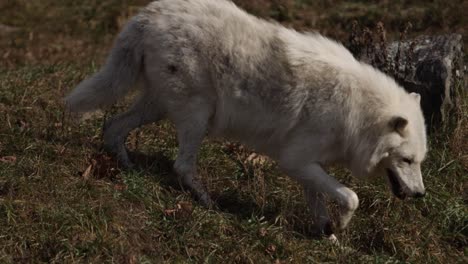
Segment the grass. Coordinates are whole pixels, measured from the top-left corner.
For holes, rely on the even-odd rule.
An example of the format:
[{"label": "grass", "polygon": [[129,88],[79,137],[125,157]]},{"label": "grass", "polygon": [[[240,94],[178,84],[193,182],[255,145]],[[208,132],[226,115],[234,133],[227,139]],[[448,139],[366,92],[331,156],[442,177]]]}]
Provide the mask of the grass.
[{"label": "grass", "polygon": [[[468,164],[466,139],[468,135],[468,98],[464,89],[459,85],[459,106],[452,124],[431,135],[429,156],[422,169],[429,194],[422,200],[399,201],[392,197],[383,183],[361,183],[351,178],[346,171],[330,167],[330,172],[357,192],[362,202],[348,229],[339,235],[343,244],[353,250],[345,251],[324,241],[312,239],[306,206],[300,187],[278,171],[274,163],[249,159],[250,152],[218,142],[207,141],[203,147],[199,164],[199,171],[210,192],[220,205],[217,210],[207,210],[201,207],[185,192],[178,187],[171,169],[177,148],[172,126],[165,122],[140,129],[129,137],[128,144],[141,168],[123,172],[100,150],[103,115],[97,114],[80,123],[64,117],[60,99],[83,78],[96,70],[102,61],[113,37],[127,17],[147,1],[60,1],[56,0],[34,1],[8,0],[0,3],[0,23],[17,27],[18,31],[0,38],[0,190],[0,263],[162,263],[202,263],[308,263],[329,262],[352,263],[464,263],[468,257]],[[235,1],[260,16],[269,17],[299,28],[314,28],[339,38],[345,36],[349,20],[356,18],[365,24],[383,20],[390,32],[397,32],[401,24],[412,17],[417,22],[414,33],[455,31],[463,33],[467,26],[466,18],[458,13],[463,9],[456,2],[394,1],[371,2],[363,1],[258,1]],[[113,112],[123,111],[125,103],[112,108]]]}]

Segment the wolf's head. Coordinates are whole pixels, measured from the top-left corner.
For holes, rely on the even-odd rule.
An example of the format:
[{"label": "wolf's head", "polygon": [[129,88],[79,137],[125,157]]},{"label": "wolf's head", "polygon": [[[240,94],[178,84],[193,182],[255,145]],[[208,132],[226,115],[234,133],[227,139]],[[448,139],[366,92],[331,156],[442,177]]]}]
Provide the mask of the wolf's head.
[{"label": "wolf's head", "polygon": [[401,199],[408,197],[421,197],[425,195],[425,189],[421,172],[421,164],[425,158],[427,150],[426,139],[426,134],[424,120],[420,106],[420,97],[417,93],[412,93],[403,97],[400,106],[403,108],[396,114],[389,115],[385,121],[384,135],[379,135],[376,144],[377,147],[371,155],[369,171],[372,175],[380,177],[385,177],[394,195]]}]

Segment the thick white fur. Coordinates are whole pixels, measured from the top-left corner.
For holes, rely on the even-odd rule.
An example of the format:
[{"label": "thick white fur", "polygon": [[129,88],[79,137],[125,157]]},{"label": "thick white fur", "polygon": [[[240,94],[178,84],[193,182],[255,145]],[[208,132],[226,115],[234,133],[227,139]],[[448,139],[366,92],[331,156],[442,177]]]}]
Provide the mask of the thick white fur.
[{"label": "thick white fur", "polygon": [[331,199],[340,205],[341,213],[338,223],[342,229],[347,225],[358,205],[358,197],[354,192],[331,177],[322,168],[322,164],[337,163],[349,168],[356,177],[387,177],[389,171],[393,172],[399,185],[398,193],[402,196],[419,196],[425,193],[420,168],[426,152],[425,126],[417,94],[408,94],[389,77],[368,65],[356,61],[347,49],[336,42],[315,33],[301,33],[254,17],[237,8],[233,3],[223,0],[160,0],[150,4],[128,23],[119,36],[106,64],[100,72],[80,84],[65,100],[72,111],[89,111],[112,103],[127,92],[137,79],[142,79],[144,83],[142,94],[129,111],[116,117],[106,125],[104,142],[108,149],[116,153],[124,164],[131,165],[124,144],[127,134],[136,127],[168,117],[176,125],[180,147],[175,169],[184,183],[193,189],[203,204],[211,205],[210,197],[196,179],[196,158],[201,143],[206,134],[238,140],[276,160],[286,173],[303,185],[319,231],[328,232],[330,220],[325,205],[325,199]]}]

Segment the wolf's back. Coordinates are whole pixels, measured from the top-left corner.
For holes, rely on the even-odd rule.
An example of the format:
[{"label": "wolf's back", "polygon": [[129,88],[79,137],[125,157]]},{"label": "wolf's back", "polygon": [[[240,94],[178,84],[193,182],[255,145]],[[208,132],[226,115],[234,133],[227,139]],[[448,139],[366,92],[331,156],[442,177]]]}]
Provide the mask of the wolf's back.
[{"label": "wolf's back", "polygon": [[127,93],[137,80],[142,70],[143,64],[143,47],[144,23],[136,18],[129,21],[116,40],[105,64],[98,73],[83,81],[65,98],[66,105],[70,111],[77,112],[85,112],[109,105],[113,103]]}]

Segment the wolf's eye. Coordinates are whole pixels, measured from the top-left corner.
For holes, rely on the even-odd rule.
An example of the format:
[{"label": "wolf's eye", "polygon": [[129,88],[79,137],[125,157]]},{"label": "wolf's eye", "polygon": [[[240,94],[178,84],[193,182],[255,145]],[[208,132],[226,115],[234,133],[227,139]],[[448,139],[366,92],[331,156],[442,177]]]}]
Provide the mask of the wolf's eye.
[{"label": "wolf's eye", "polygon": [[413,164],[412,163],[412,160],[408,158],[404,158],[401,160],[409,165]]}]

